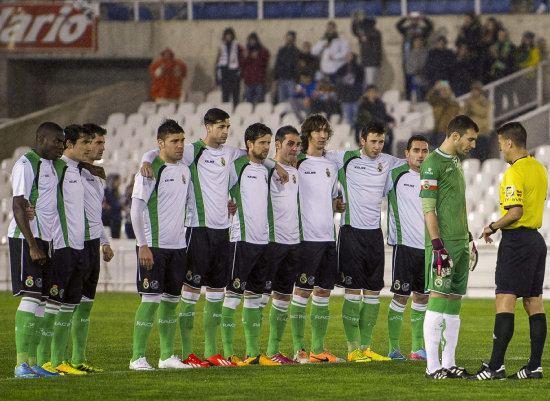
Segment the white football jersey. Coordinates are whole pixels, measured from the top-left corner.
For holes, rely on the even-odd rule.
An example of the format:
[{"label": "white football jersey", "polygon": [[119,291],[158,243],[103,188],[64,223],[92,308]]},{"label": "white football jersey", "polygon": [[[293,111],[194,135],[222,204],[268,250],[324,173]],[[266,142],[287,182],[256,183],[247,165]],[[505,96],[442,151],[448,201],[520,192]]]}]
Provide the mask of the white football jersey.
[{"label": "white football jersey", "polygon": [[268,214],[270,242],[274,242],[284,244],[296,244],[300,242],[299,211],[298,203],[299,201],[299,175],[296,168],[279,163],[279,165],[287,171],[289,176],[289,180],[286,184],[281,184],[281,180],[276,170],[272,168],[270,172],[268,207]]}]

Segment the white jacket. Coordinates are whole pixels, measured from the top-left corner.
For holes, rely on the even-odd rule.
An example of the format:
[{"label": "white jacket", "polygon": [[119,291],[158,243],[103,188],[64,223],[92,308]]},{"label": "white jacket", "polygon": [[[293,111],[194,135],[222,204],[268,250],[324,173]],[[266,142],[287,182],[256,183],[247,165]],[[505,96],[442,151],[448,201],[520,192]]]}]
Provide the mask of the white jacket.
[{"label": "white jacket", "polygon": [[315,56],[321,55],[320,70],[326,74],[334,74],[345,62],[345,56],[350,50],[348,39],[338,37],[330,42],[330,44],[327,48],[327,40],[323,39],[317,42],[312,48],[311,53]]}]

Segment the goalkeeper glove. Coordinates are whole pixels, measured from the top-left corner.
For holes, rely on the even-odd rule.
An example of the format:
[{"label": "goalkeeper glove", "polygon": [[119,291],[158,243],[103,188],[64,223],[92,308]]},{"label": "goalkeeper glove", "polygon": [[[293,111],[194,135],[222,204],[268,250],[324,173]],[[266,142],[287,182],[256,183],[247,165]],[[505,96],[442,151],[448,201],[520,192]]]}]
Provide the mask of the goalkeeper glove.
[{"label": "goalkeeper glove", "polygon": [[435,274],[439,277],[445,277],[450,275],[453,264],[452,260],[450,256],[444,246],[442,239],[439,238],[432,240],[433,251],[432,256],[432,268]]},{"label": "goalkeeper glove", "polygon": [[469,267],[470,271],[474,271],[477,265],[478,261],[478,253],[477,248],[473,239],[471,232],[469,232],[469,248],[470,252],[469,257]]}]

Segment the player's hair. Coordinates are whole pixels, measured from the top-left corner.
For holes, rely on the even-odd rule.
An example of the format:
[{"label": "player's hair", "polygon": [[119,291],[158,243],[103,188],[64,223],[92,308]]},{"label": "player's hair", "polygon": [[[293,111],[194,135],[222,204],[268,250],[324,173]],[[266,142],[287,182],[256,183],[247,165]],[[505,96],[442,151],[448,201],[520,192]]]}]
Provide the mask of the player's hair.
[{"label": "player's hair", "polygon": [[255,123],[246,128],[244,138],[246,147],[248,151],[248,146],[246,143],[247,141],[251,141],[253,143],[258,139],[266,135],[272,135],[271,129],[265,125],[261,123]]},{"label": "player's hair", "polygon": [[228,113],[218,108],[210,108],[206,113],[203,120],[205,125],[210,124],[214,124],[218,122],[225,121],[225,120],[230,118],[230,117]]},{"label": "player's hair", "polygon": [[184,133],[183,129],[175,120],[171,119],[167,119],[162,122],[157,131],[157,139],[165,140],[168,135],[173,134],[177,134]]},{"label": "player's hair", "polygon": [[309,145],[309,139],[312,131],[318,131],[321,129],[326,129],[328,134],[327,141],[332,137],[333,133],[332,127],[326,117],[321,114],[312,114],[303,121],[301,125],[301,132],[300,134],[302,142],[301,151],[306,153]]},{"label": "player's hair", "polygon": [[521,123],[517,122],[510,122],[500,126],[497,130],[497,135],[501,135],[505,139],[511,139],[515,146],[519,148],[526,148],[527,133],[525,129]]},{"label": "player's hair", "polygon": [[36,138],[43,136],[47,133],[56,133],[63,132],[63,128],[61,127],[57,124],[53,122],[45,122],[41,124],[40,125],[36,131]]},{"label": "player's hair", "polygon": [[95,135],[104,136],[107,134],[107,130],[104,128],[94,123],[87,123],[83,124],[83,127],[89,130],[95,138]]},{"label": "player's hair", "polygon": [[63,129],[65,140],[64,139],[64,145],[66,149],[69,142],[74,145],[80,138],[84,137],[88,137],[92,138],[93,134],[86,128],[80,125],[72,124],[67,126]]},{"label": "player's hair", "polygon": [[413,142],[415,141],[419,141],[426,142],[429,146],[429,142],[428,140],[425,136],[416,134],[410,137],[407,143],[406,151],[410,151]]},{"label": "player's hair", "polygon": [[446,137],[449,137],[452,133],[457,132],[461,137],[466,133],[468,129],[473,129],[476,133],[479,132],[478,126],[470,117],[463,115],[458,115],[452,119],[449,123],[447,127]]},{"label": "player's hair", "polygon": [[297,129],[289,124],[278,129],[275,136],[275,142],[279,141],[282,145],[286,137],[286,135],[291,134],[300,135]]},{"label": "player's hair", "polygon": [[386,129],[384,125],[380,123],[372,121],[370,121],[362,127],[360,133],[361,131],[361,139],[362,137],[365,141],[366,140],[369,133],[372,133],[378,135],[382,135],[386,134]]}]

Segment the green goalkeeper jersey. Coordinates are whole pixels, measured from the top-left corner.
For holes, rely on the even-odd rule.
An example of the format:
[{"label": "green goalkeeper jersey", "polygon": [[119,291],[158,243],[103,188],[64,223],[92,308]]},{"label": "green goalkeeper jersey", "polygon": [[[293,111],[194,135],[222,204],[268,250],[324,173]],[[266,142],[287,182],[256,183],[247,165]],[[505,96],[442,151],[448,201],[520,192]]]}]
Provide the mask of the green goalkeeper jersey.
[{"label": "green goalkeeper jersey", "polygon": [[[465,180],[460,161],[458,157],[447,154],[438,148],[427,157],[422,164],[420,170],[421,188],[420,197],[425,198],[436,198],[436,211],[440,235],[443,240],[455,240],[468,239],[468,231],[465,192]],[[430,237],[426,234],[426,243],[430,242]]]}]

